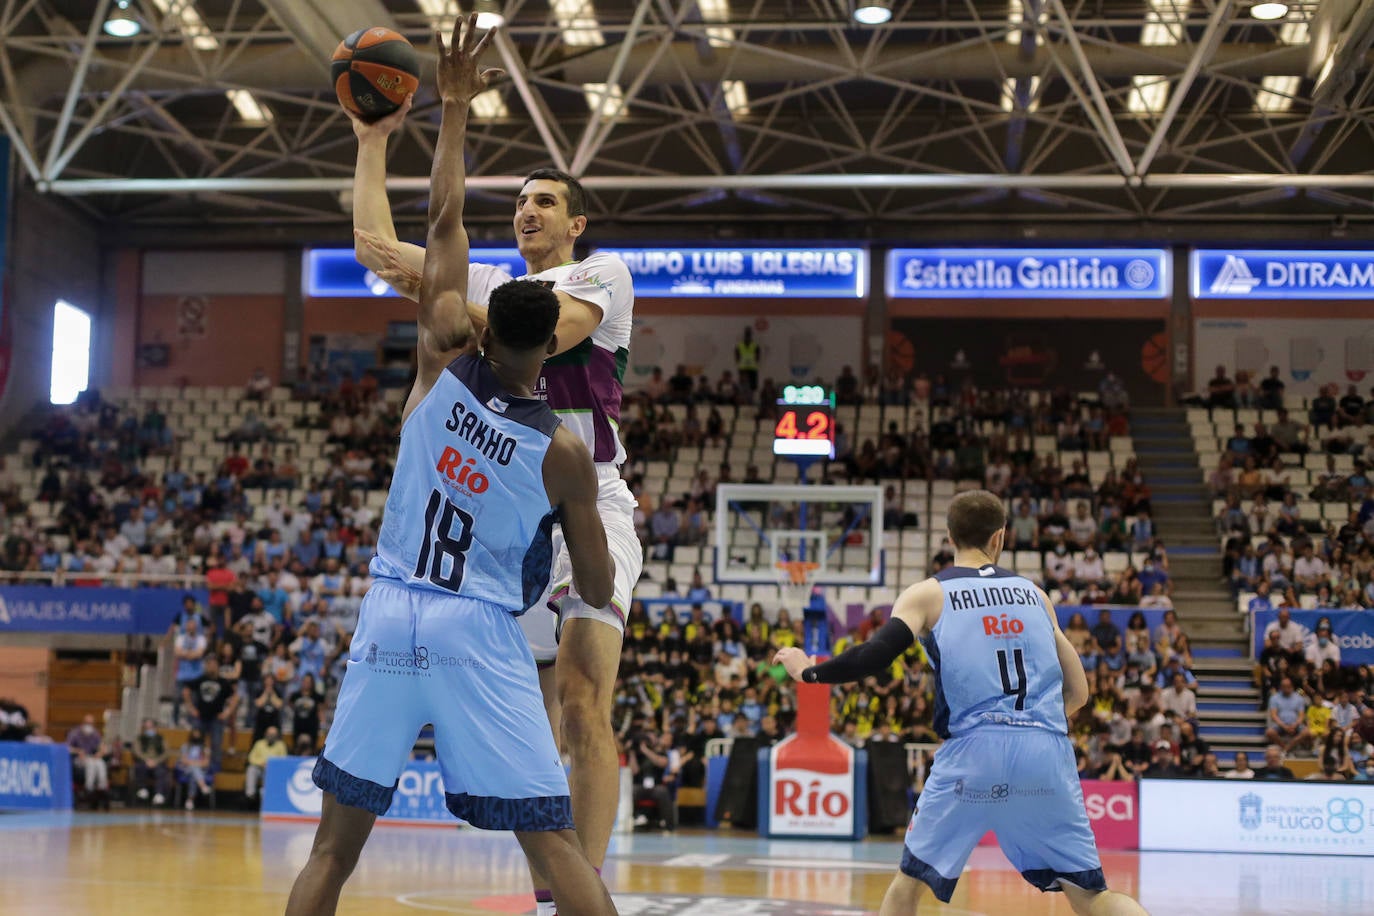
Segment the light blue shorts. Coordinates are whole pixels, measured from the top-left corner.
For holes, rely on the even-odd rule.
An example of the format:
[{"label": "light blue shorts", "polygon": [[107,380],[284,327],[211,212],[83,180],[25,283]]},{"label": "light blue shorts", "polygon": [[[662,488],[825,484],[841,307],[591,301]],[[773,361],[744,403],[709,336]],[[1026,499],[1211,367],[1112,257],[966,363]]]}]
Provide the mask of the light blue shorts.
[{"label": "light blue shorts", "polygon": [[386,813],[417,735],[426,724],[432,724],[448,808],[456,816],[482,829],[532,831],[573,829],[568,784],[543,705],[534,660],[515,616],[488,603],[424,592],[377,579],[364,598],[332,726],[314,772],[314,782],[342,803],[380,814]]},{"label": "light blue shorts", "polygon": [[948,903],[970,854],[987,831],[994,831],[1005,855],[1027,881],[1044,891],[1060,890],[1061,880],[1088,890],[1107,889],[1076,770],[1072,745],[1066,736],[1037,728],[985,726],[970,734],[947,741],[939,749],[907,833],[901,871],[927,884],[939,899]]}]

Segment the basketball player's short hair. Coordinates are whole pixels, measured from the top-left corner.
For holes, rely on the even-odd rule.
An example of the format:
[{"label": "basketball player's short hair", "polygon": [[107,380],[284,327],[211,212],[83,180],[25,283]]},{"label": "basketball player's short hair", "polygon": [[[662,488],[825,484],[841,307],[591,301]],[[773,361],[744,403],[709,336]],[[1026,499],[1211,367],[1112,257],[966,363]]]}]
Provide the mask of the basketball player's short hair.
[{"label": "basketball player's short hair", "polygon": [[489,326],[496,341],[511,350],[527,351],[545,347],[554,333],[560,310],[558,299],[552,290],[536,282],[527,280],[511,280],[495,288],[490,295],[487,316]]},{"label": "basketball player's short hair", "polygon": [[571,216],[586,216],[586,193],[579,181],[567,172],[552,168],[542,168],[529,173],[525,179],[526,183],[537,180],[548,180],[560,183],[565,186],[565,194],[568,211]]},{"label": "basketball player's short hair", "polygon": [[1006,527],[1006,516],[1003,502],[997,495],[985,490],[972,490],[959,493],[950,504],[947,515],[947,526],[950,538],[957,548],[968,549],[981,549],[987,546],[995,534]]}]

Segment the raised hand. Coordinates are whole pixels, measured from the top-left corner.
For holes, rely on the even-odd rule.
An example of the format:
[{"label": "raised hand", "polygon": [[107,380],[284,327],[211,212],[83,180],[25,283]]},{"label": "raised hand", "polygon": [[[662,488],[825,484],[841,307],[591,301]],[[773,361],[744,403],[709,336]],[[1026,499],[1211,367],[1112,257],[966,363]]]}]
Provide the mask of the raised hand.
[{"label": "raised hand", "polygon": [[365,121],[360,117],[347,109],[343,109],[351,121],[355,135],[361,140],[370,137],[386,138],[400,126],[411,109],[413,101],[413,94],[407,94],[400,107],[390,114],[371,122]]},{"label": "raised hand", "polygon": [[437,74],[437,87],[442,101],[465,103],[487,89],[492,80],[504,74],[500,69],[478,69],[477,62],[498,29],[490,29],[478,40],[477,35],[477,13],[472,13],[466,19],[459,17],[455,23],[451,43],[446,47],[442,34],[436,31],[435,40],[439,55]]}]

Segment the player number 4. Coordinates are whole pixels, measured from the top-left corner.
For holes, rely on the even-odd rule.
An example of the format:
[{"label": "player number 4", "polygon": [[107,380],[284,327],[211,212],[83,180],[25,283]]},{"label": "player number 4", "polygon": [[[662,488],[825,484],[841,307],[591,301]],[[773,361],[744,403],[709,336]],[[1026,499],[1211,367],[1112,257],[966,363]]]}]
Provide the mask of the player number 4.
[{"label": "player number 4", "polygon": [[[1024,711],[1027,694],[1027,680],[1024,662],[1023,650],[1019,648],[1011,649],[1010,668],[1008,653],[1006,649],[998,649],[996,652],[1004,694],[1016,697],[1015,710]],[[1014,685],[1011,678],[1013,667],[1016,679]]]},{"label": "player number 4", "polygon": [[[473,517],[447,500],[438,489],[432,491],[425,511],[425,527],[419,556],[414,573],[416,579],[426,579],[436,586],[455,592],[459,589],[463,576],[466,550],[471,546]],[[445,557],[449,558],[448,573],[444,571]]]}]

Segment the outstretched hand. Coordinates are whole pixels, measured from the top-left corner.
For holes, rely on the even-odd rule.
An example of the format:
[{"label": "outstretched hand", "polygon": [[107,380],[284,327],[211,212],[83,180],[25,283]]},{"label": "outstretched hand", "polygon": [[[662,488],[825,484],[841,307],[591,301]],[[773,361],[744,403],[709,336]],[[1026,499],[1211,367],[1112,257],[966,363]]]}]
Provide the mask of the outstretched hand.
[{"label": "outstretched hand", "polygon": [[414,300],[418,299],[422,278],[421,273],[409,265],[403,258],[398,248],[391,242],[365,230],[355,229],[355,238],[364,244],[375,257],[372,262],[379,265],[372,270],[377,277],[388,284],[401,296]]},{"label": "outstretched hand", "polygon": [[796,647],[787,647],[778,650],[773,659],[774,664],[780,664],[784,666],[787,672],[794,680],[801,681],[803,671],[815,664],[814,658],[810,657],[802,650]]},{"label": "outstretched hand", "polygon": [[477,15],[475,11],[466,18],[459,17],[455,23],[450,44],[446,47],[442,33],[436,31],[435,40],[439,55],[437,74],[437,87],[443,102],[467,102],[488,88],[491,81],[504,74],[503,70],[493,68],[478,70],[477,61],[487,48],[498,29],[492,28],[478,39]]}]

